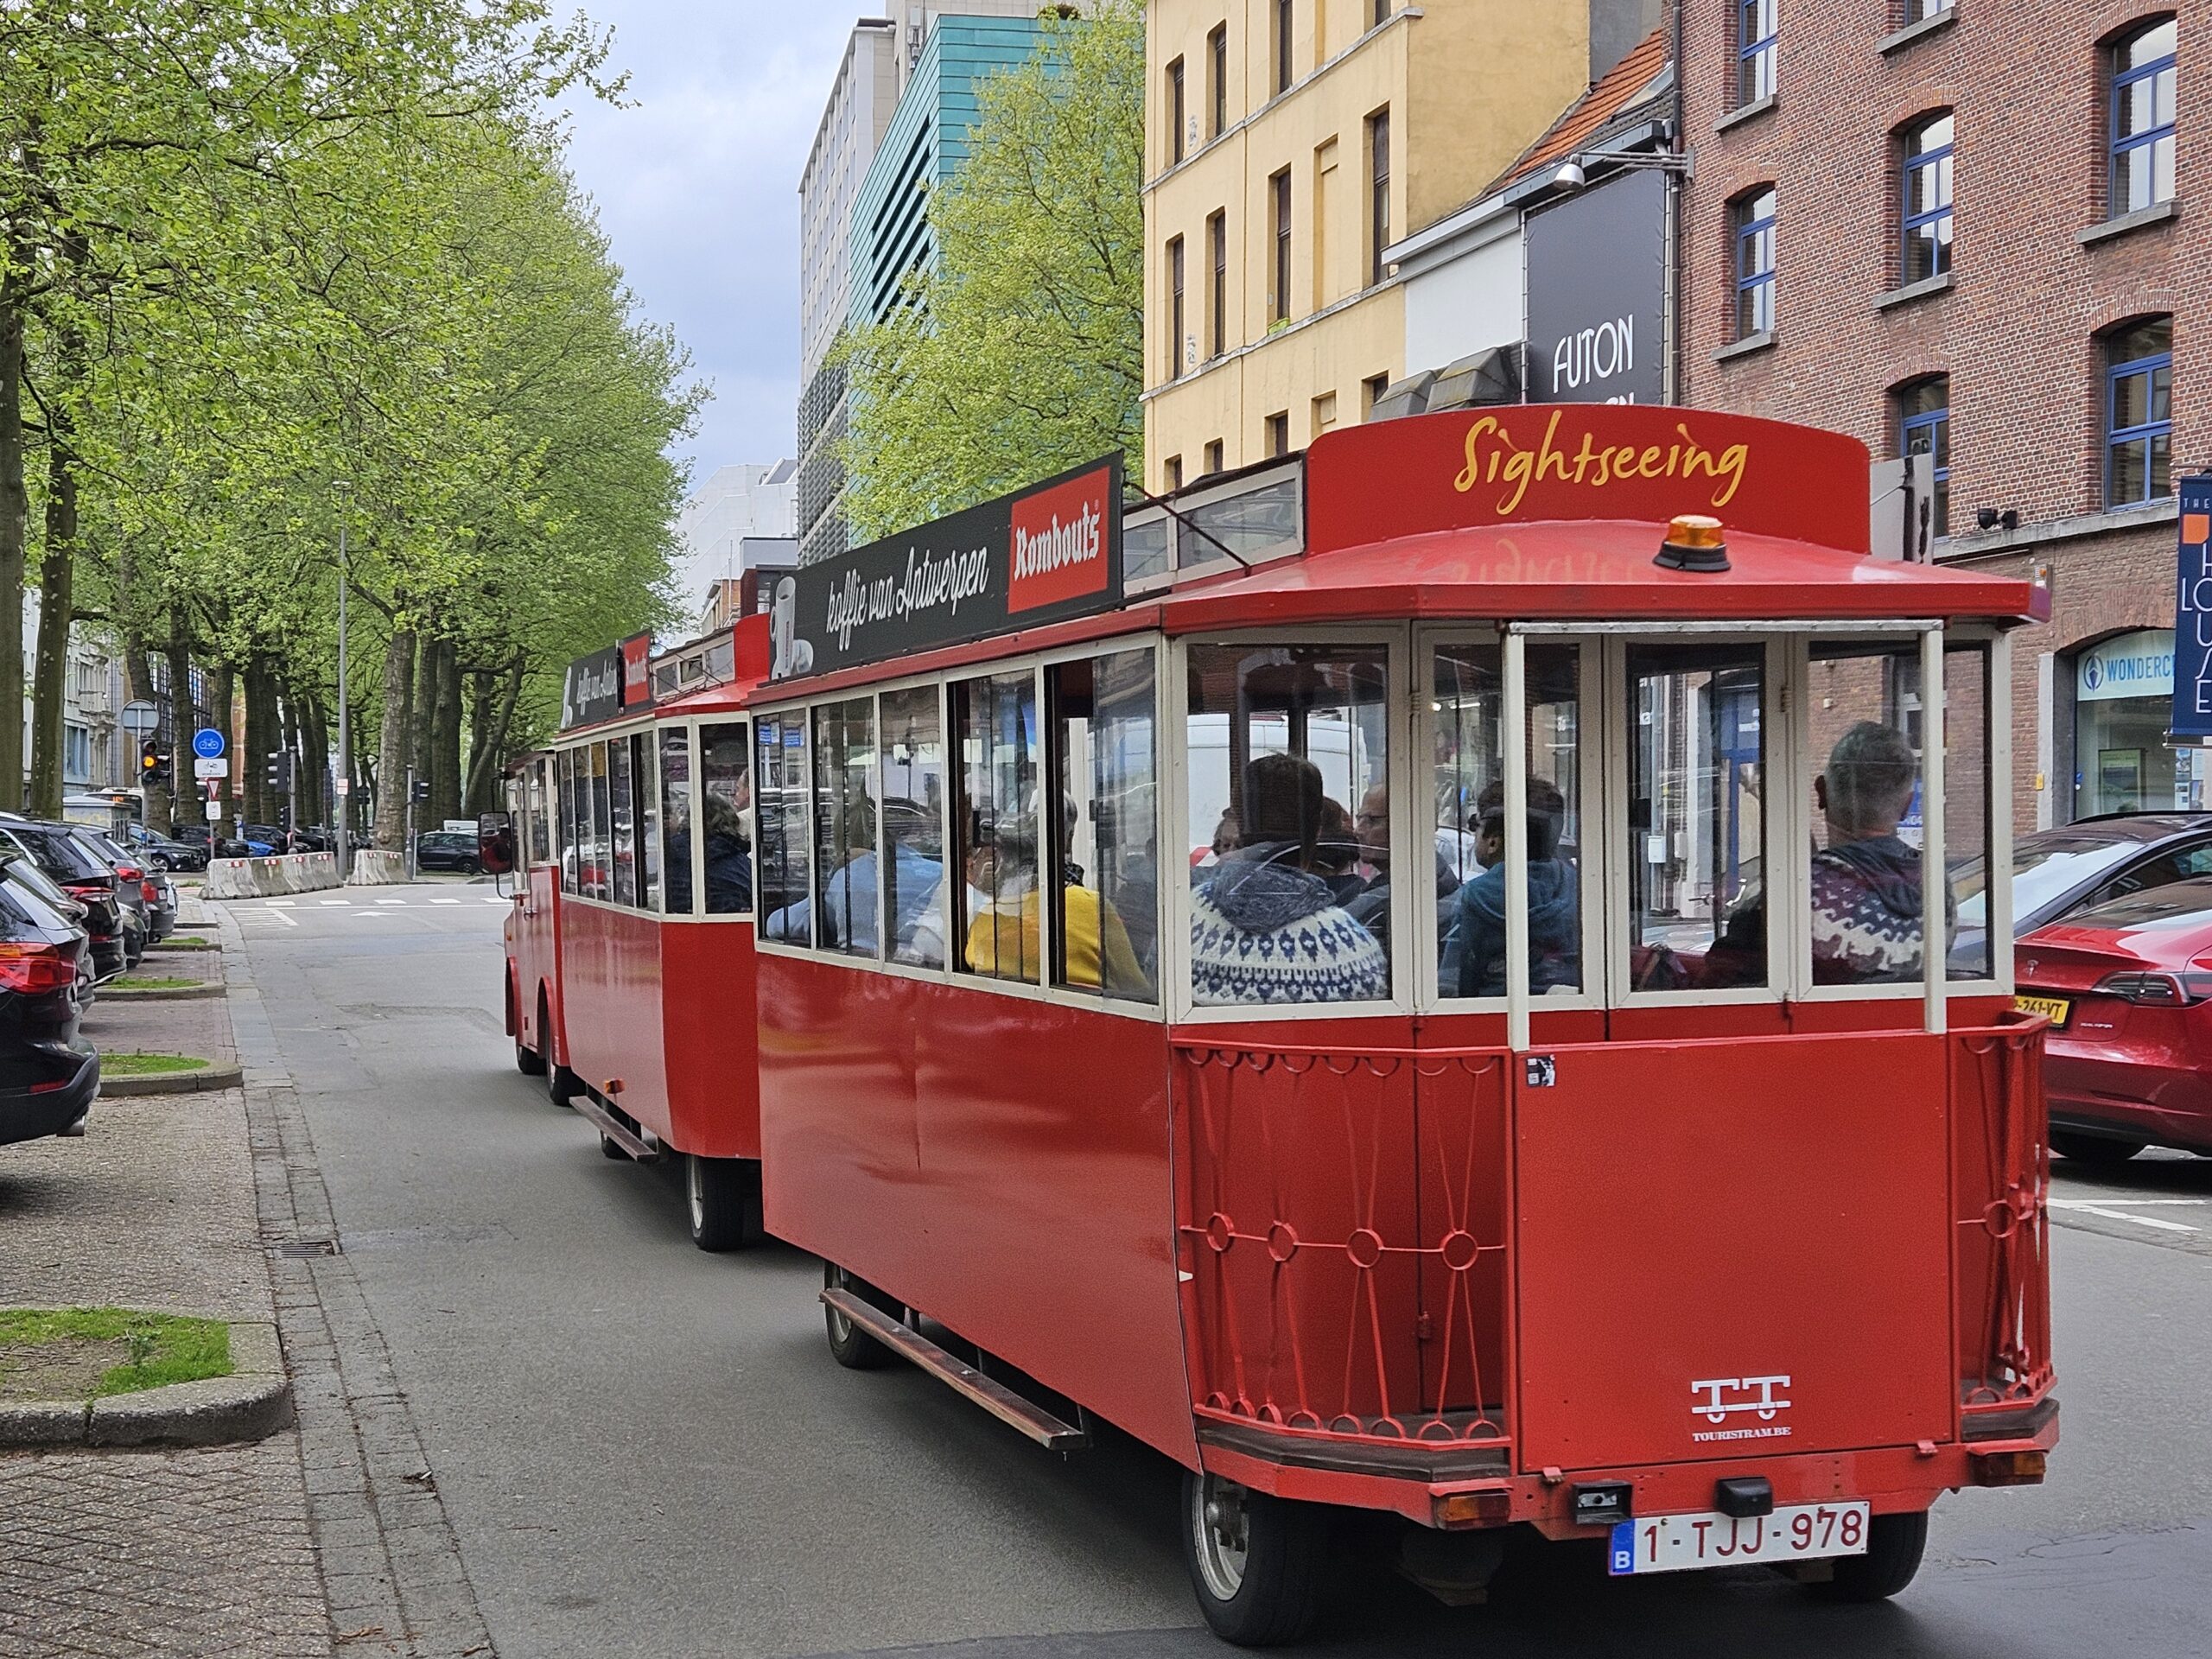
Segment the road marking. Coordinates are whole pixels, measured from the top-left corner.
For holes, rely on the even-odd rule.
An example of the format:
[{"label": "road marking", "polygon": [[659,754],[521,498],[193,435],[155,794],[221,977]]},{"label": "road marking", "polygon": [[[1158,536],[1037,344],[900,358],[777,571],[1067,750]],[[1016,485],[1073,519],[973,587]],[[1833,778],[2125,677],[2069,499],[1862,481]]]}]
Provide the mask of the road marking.
[{"label": "road marking", "polygon": [[327,899],[320,900],[320,904],[324,906],[349,906],[352,901],[346,899]]},{"label": "road marking", "polygon": [[[2134,1208],[2151,1207],[2199,1206],[2212,1203],[2212,1198],[2139,1198],[2131,1196],[2095,1201],[2126,1205]],[[2075,1199],[2055,1198],[2051,1202],[2061,1206],[2070,1207],[2094,1201]]]},{"label": "road marking", "polygon": [[383,906],[404,906],[408,901],[401,899],[377,899],[377,905]]},{"label": "road marking", "polygon": [[429,901],[432,905],[442,906],[458,906],[462,902],[460,899],[447,897],[434,897]]},{"label": "road marking", "polygon": [[292,899],[271,899],[268,901],[268,906],[273,908],[289,908],[295,907],[296,901]]},{"label": "road marking", "polygon": [[2200,1231],[2198,1228],[2157,1217],[2130,1214],[2124,1211],[2093,1202],[2076,1199],[2050,1199],[2052,1208],[2094,1216],[2109,1220],[2127,1222],[2160,1230],[2193,1234]]}]

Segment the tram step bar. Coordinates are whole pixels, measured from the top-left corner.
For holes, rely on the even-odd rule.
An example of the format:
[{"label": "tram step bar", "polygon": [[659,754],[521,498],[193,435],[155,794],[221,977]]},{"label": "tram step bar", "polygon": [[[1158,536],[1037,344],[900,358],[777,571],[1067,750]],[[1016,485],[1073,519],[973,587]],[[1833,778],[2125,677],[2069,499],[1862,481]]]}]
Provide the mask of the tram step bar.
[{"label": "tram step bar", "polygon": [[823,1290],[820,1299],[881,1343],[1046,1449],[1065,1452],[1088,1448],[1089,1433],[1065,1421],[1007,1388],[886,1313],[845,1289],[831,1287]]},{"label": "tram step bar", "polygon": [[569,1103],[632,1159],[643,1162],[657,1161],[664,1154],[658,1141],[641,1137],[639,1132],[609,1113],[588,1090],[579,1089]]}]

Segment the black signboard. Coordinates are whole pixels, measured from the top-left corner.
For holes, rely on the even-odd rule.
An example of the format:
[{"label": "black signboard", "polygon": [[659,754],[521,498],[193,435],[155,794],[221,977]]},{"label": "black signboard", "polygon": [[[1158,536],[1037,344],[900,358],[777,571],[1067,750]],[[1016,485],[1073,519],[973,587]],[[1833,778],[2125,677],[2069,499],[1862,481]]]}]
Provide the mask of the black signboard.
[{"label": "black signboard", "polygon": [[568,668],[564,683],[561,724],[563,729],[603,719],[620,712],[623,706],[624,678],[623,646],[616,644],[573,661]]},{"label": "black signboard", "polygon": [[1629,169],[1528,217],[1523,226],[1526,293],[1525,397],[1534,403],[1662,403],[1665,396],[1666,183],[1662,173]]},{"label": "black signboard", "polygon": [[1122,461],[1116,454],[1035,486],[779,577],[771,609],[772,679],[791,678],[887,660],[1025,627],[1113,608],[1122,598]]}]

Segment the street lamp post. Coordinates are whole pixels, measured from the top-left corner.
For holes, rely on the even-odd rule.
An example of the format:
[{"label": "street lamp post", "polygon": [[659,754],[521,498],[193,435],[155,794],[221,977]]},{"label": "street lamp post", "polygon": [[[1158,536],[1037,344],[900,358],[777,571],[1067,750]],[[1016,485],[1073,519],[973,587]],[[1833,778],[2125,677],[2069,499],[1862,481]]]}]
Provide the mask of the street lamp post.
[{"label": "street lamp post", "polygon": [[347,549],[347,522],[350,502],[350,480],[336,480],[340,502],[339,532],[339,567],[337,679],[339,763],[334,781],[340,810],[337,815],[337,867],[341,883],[350,875],[353,778],[347,682],[347,592],[349,582]]}]

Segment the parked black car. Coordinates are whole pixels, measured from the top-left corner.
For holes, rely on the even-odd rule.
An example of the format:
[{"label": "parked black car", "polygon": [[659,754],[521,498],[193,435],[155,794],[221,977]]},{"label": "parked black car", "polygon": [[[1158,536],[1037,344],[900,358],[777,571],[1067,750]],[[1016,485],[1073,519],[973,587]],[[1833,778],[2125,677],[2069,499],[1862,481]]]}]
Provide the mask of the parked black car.
[{"label": "parked black car", "polygon": [[125,851],[101,831],[82,825],[66,825],[83,845],[116,874],[116,890],[123,904],[127,940],[135,921],[137,937],[130,942],[126,955],[128,964],[135,968],[157,935],[156,912],[158,901],[149,866],[141,859]]},{"label": "parked black car", "polygon": [[213,836],[206,823],[178,823],[174,830],[175,837],[203,855],[199,868],[205,869],[208,857],[233,858],[250,856],[251,849],[245,842],[229,836]]},{"label": "parked black car", "polygon": [[163,836],[133,822],[128,828],[128,845],[158,869],[194,871],[204,870],[209,859],[204,838],[197,846],[172,836]]},{"label": "parked black car", "polygon": [[99,1085],[99,1059],[94,1049],[79,1035],[79,988],[85,939],[79,929],[39,898],[29,885],[0,880],[0,1144],[80,1132]]},{"label": "parked black car", "polygon": [[143,927],[124,905],[116,872],[77,838],[71,826],[12,818],[0,822],[0,846],[10,846],[28,855],[40,871],[87,910],[85,918],[95,977],[104,980],[123,971],[143,950]]},{"label": "parked black car", "polygon": [[473,875],[483,873],[477,836],[472,833],[431,831],[417,835],[416,866],[418,871],[454,871]]},{"label": "parked black car", "polygon": [[41,903],[54,912],[77,934],[80,946],[77,986],[80,1009],[89,1007],[94,999],[94,971],[87,921],[87,906],[70,896],[13,843],[0,837],[0,884],[22,890],[35,907]]},{"label": "parked black car", "polygon": [[[2016,837],[2012,852],[2015,939],[2087,906],[2193,877],[2212,874],[2212,811],[2103,815]],[[1959,896],[1956,931],[1950,959],[1955,967],[1974,969],[1980,962],[1987,926],[1985,861],[1976,857],[1953,871],[1953,888]]]}]

